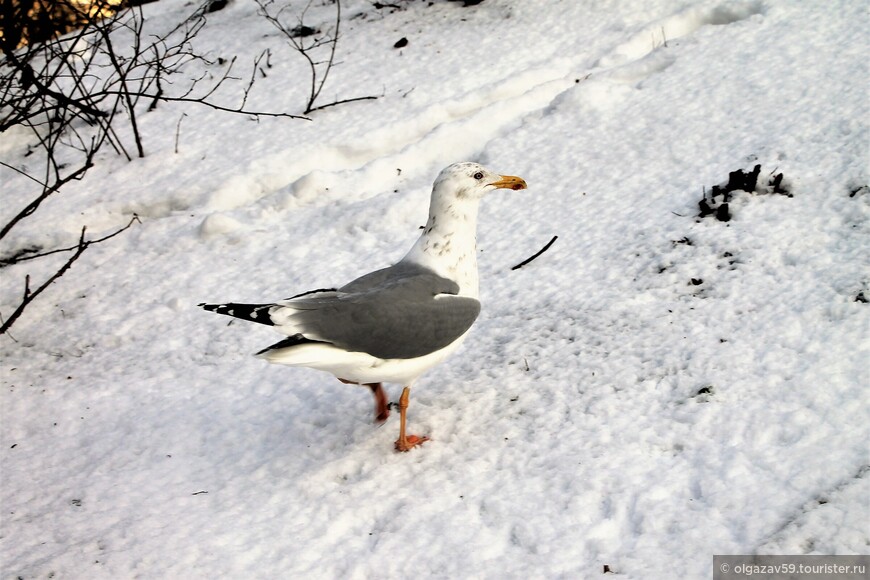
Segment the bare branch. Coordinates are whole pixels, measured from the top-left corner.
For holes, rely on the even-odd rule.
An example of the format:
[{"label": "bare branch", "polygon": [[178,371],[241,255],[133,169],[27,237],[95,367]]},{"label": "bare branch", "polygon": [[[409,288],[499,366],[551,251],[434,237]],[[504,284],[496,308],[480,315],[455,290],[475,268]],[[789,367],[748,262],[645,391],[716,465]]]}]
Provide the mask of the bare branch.
[{"label": "bare branch", "polygon": [[80,167],[75,171],[64,177],[57,180],[50,186],[43,188],[43,192],[33,200],[6,224],[0,231],[0,239],[4,238],[15,225],[23,219],[35,212],[42,202],[68,182],[80,179],[93,165],[92,159],[88,159],[84,165]]},{"label": "bare branch", "polygon": [[363,97],[357,97],[348,99],[338,100],[324,105],[320,105],[310,109],[308,112],[312,112],[324,109],[330,107],[338,105],[357,101],[368,100],[375,100],[379,98],[379,96],[365,96]]},{"label": "bare branch", "polygon": [[336,8],[336,15],[335,28],[331,42],[330,41],[331,46],[328,60],[326,64],[325,69],[321,78],[316,92],[314,93],[308,108],[306,114],[312,110],[313,103],[320,94],[326,81],[334,62],[335,53],[339,37],[339,28],[341,20],[341,4],[340,0],[335,0]]},{"label": "bare branch", "polygon": [[[70,251],[77,249],[78,245],[65,248],[57,249],[42,253],[4,259],[0,259],[0,267],[3,267],[21,262],[39,258],[58,253]],[[134,213],[132,218],[126,225],[112,233],[101,238],[88,241],[88,245],[102,242],[116,236],[130,228],[135,223],[142,224],[139,216]]]},{"label": "bare branch", "polygon": [[138,216],[134,215],[130,222],[125,226],[111,234],[94,240],[85,240],[86,226],[82,228],[77,246],[57,251],[75,251],[59,269],[34,291],[30,292],[30,275],[25,276],[25,290],[21,302],[9,318],[5,320],[0,328],[0,335],[7,333],[31,302],[53,283],[67,272],[72,265],[91,245],[105,241],[121,233],[131,227],[134,222],[140,223]]},{"label": "bare branch", "polygon": [[[281,112],[268,112],[245,109],[241,107],[233,108],[202,100],[200,97],[181,97],[161,96],[158,100],[166,102],[173,102],[194,103],[216,110],[220,111],[245,115],[281,118],[289,118],[310,121],[310,117]],[[145,93],[130,92],[130,95],[137,96],[152,96]],[[108,94],[115,94],[115,92],[107,93]]]},{"label": "bare branch", "polygon": [[[303,114],[307,115],[314,111],[350,102],[377,99],[377,96],[370,96],[340,99],[325,105],[315,105],[323,90],[331,70],[336,64],[336,56],[341,20],[341,0],[334,0],[336,8],[334,28],[331,34],[325,34],[319,38],[313,36],[320,32],[304,25],[305,14],[312,4],[310,0],[296,18],[297,26],[290,28],[282,22],[282,14],[291,7],[288,3],[273,14],[270,9],[274,4],[274,0],[255,0],[259,8],[258,12],[283,35],[290,46],[304,58],[309,70],[309,92]],[[314,57],[320,48],[329,46],[329,50],[324,59]],[[312,40],[306,44],[305,37],[312,36]]]}]

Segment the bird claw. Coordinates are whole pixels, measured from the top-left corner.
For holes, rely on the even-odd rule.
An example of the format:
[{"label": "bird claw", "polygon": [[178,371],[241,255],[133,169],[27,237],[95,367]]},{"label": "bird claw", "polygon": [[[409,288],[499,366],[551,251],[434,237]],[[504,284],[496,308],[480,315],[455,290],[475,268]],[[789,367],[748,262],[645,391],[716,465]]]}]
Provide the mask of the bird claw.
[{"label": "bird claw", "polygon": [[430,440],[430,438],[425,436],[408,435],[402,441],[402,437],[395,442],[395,450],[401,452],[407,452],[412,448]]}]

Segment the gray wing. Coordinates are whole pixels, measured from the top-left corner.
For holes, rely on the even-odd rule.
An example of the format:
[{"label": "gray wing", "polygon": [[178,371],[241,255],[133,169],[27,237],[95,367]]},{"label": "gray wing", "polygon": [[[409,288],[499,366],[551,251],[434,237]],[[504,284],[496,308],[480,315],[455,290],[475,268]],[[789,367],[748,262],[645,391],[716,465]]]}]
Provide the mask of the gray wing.
[{"label": "gray wing", "polygon": [[[341,288],[338,292],[299,298],[285,303],[287,319],[307,339],[328,342],[346,350],[367,353],[377,357],[405,359],[423,356],[449,345],[469,329],[480,312],[480,303],[476,299],[456,295],[459,289],[456,283],[420,266],[400,264],[364,276]],[[280,317],[282,313],[275,312],[276,308],[271,311],[273,318]]]},{"label": "gray wing", "polygon": [[460,290],[457,283],[438,275],[433,271],[417,264],[400,262],[388,267],[368,273],[354,280],[338,289],[339,292],[353,293],[373,290],[388,284],[420,276],[427,281],[439,292],[455,294]]}]

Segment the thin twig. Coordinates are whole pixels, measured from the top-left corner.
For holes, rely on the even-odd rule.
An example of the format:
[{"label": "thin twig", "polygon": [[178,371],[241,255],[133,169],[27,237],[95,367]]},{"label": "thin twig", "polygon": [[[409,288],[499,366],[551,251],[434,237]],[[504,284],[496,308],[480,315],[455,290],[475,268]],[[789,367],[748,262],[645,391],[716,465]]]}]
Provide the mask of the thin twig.
[{"label": "thin twig", "polygon": [[[312,5],[310,0],[297,17],[298,26],[292,29],[281,22],[282,14],[290,8],[289,4],[281,8],[274,14],[268,10],[274,4],[273,0],[255,0],[259,8],[258,13],[277,29],[285,38],[288,44],[306,60],[309,70],[309,93],[303,114],[307,115],[312,112],[341,104],[365,100],[373,100],[380,97],[374,96],[368,96],[345,99],[339,99],[324,105],[315,105],[323,90],[332,68],[340,63],[336,61],[337,46],[340,36],[340,29],[342,16],[341,7],[341,0],[334,0],[336,10],[335,15],[334,27],[331,33],[325,33],[321,38],[313,37],[310,43],[306,44],[303,36],[298,39],[293,35],[298,31],[306,28],[304,21],[307,10]],[[323,60],[315,60],[313,53],[319,48],[329,46],[328,56]]]},{"label": "thin twig", "polygon": [[375,100],[379,98],[378,96],[367,96],[363,97],[358,97],[347,99],[338,100],[328,104],[322,105],[316,107],[310,108],[308,112],[312,112],[324,109],[330,107],[338,105],[356,101],[369,100]]},{"label": "thin twig", "polygon": [[40,77],[35,73],[28,63],[22,63],[16,57],[14,52],[9,51],[4,54],[7,61],[18,69],[25,80],[30,83],[43,94],[51,97],[58,101],[61,106],[78,108],[89,116],[96,117],[107,116],[108,113],[91,107],[87,104],[52,89],[40,81]]},{"label": "thin twig", "polygon": [[0,335],[5,334],[32,301],[55,281],[66,273],[72,265],[84,252],[90,245],[107,240],[119,234],[130,227],[133,222],[139,222],[138,216],[135,216],[127,225],[115,232],[104,237],[89,241],[85,240],[86,226],[82,228],[78,244],[74,247],[66,250],[75,250],[72,256],[65,262],[63,266],[59,269],[34,291],[30,291],[28,274],[25,279],[25,291],[21,302],[9,318],[0,327]]},{"label": "thin twig", "polygon": [[[205,101],[200,98],[186,97],[174,97],[163,95],[158,100],[166,102],[180,102],[195,103],[220,111],[234,113],[242,115],[262,116],[269,117],[288,118],[311,121],[310,117],[281,112],[271,112],[255,111],[238,108],[232,108]],[[156,97],[152,94],[135,92],[130,92],[129,95],[140,97]],[[118,95],[124,94],[120,91],[106,91],[105,94]]]},{"label": "thin twig", "polygon": [[[4,267],[10,265],[58,253],[76,250],[79,244],[75,246],[57,249],[42,253],[13,258],[5,260],[0,260],[0,267]],[[141,224],[141,221],[137,214],[134,213],[130,221],[120,229],[104,237],[87,241],[88,245],[102,242],[118,235],[129,228],[135,223]]]},{"label": "thin twig", "polygon": [[92,158],[86,160],[85,164],[67,176],[59,179],[49,187],[45,188],[42,193],[33,200],[4,226],[0,232],[0,239],[6,236],[11,229],[21,220],[35,212],[41,203],[65,184],[71,181],[79,179],[93,166]]},{"label": "thin twig", "polygon": [[516,270],[526,265],[537,258],[551,247],[553,243],[557,240],[558,236],[553,236],[552,238],[543,248],[533,255],[520,263],[512,267],[511,270]]},{"label": "thin twig", "polygon": [[316,92],[314,93],[308,108],[305,112],[309,113],[313,110],[311,106],[320,94],[323,88],[334,62],[335,55],[337,44],[339,37],[339,30],[341,19],[341,0],[335,0],[336,8],[336,16],[335,27],[332,38],[329,57],[323,74]]},{"label": "thin twig", "polygon": [[174,153],[177,154],[179,153],[179,148],[180,126],[182,121],[187,115],[186,113],[182,113],[182,114],[179,118],[176,128]]},{"label": "thin twig", "polygon": [[82,254],[89,245],[84,240],[86,228],[83,227],[79,243],[75,252],[58,271],[49,278],[38,288],[32,292],[29,291],[29,276],[25,279],[27,280],[25,294],[22,301],[6,322],[0,328],[0,335],[5,334],[23,312],[28,305],[51,284],[63,275]]}]

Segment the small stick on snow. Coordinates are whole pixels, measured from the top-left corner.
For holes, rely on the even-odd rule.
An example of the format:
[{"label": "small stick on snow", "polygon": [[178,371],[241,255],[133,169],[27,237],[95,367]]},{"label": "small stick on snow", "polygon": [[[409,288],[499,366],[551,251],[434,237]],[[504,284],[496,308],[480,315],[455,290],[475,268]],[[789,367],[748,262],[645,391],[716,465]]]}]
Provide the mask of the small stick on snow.
[{"label": "small stick on snow", "polygon": [[543,248],[533,255],[520,263],[512,267],[511,270],[516,270],[526,265],[538,257],[550,248],[553,243],[557,240],[558,236],[554,236]]},{"label": "small stick on snow", "polygon": [[175,154],[178,154],[179,148],[180,126],[183,118],[187,116],[186,113],[182,113],[181,117],[179,119],[176,127],[175,140],[175,146],[174,150]]}]

